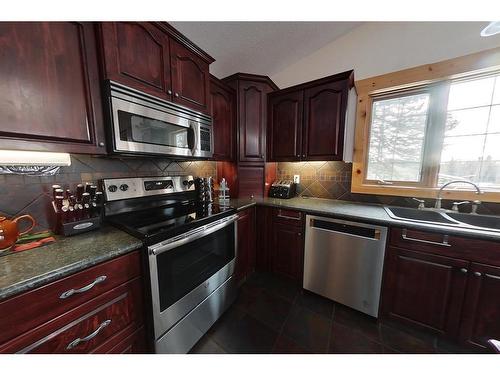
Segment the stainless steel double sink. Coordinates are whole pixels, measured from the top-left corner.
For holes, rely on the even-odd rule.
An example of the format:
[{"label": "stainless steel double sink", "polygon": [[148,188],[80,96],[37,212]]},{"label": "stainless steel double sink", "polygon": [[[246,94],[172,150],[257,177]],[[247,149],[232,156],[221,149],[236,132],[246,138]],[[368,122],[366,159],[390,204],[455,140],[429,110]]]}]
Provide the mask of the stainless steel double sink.
[{"label": "stainless steel double sink", "polygon": [[458,213],[458,212],[447,210],[419,209],[399,207],[394,207],[384,206],[384,208],[390,217],[396,220],[422,223],[461,228],[472,230],[478,230],[492,232],[500,232],[500,217],[498,216]]}]

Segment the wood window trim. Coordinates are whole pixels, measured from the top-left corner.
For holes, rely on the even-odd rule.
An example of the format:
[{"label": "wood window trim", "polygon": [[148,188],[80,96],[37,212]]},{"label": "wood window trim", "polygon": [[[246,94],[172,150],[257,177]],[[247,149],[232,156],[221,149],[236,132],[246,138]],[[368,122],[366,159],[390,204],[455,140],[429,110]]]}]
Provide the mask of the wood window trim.
[{"label": "wood window trim", "polygon": [[[500,48],[495,48],[476,53],[439,62],[433,63],[373,77],[355,82],[355,86],[358,94],[353,161],[353,168],[351,184],[351,192],[355,193],[412,197],[435,198],[439,188],[416,186],[397,186],[396,183],[389,185],[380,185],[364,180],[368,148],[371,113],[373,99],[383,93],[412,88],[424,87],[436,82],[451,79],[456,79],[472,74],[485,73],[500,69]],[[443,199],[468,200],[474,200],[478,198],[472,190],[460,190],[450,189],[443,192]],[[479,199],[488,202],[500,202],[500,192],[485,191]]]}]

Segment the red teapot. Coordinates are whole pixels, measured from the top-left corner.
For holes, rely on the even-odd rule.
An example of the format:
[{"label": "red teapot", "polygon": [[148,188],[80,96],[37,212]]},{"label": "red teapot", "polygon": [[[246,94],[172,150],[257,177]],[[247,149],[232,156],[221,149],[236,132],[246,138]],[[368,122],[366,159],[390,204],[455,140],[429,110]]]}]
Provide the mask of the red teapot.
[{"label": "red teapot", "polygon": [[[0,216],[0,251],[9,249],[15,244],[19,237],[19,236],[27,233],[31,231],[35,225],[35,221],[32,216],[28,215],[23,215],[11,220],[10,220],[5,217]],[[18,221],[23,219],[27,219],[31,221],[30,227],[24,231],[20,233],[18,227]]]}]

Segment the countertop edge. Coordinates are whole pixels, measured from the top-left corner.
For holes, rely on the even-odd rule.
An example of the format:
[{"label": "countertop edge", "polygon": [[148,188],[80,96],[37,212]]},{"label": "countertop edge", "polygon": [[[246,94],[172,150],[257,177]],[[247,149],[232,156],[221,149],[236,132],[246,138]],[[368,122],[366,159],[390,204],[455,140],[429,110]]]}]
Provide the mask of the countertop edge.
[{"label": "countertop edge", "polygon": [[[237,206],[237,212],[253,206],[260,206],[278,208],[283,208],[303,212],[309,214],[317,215],[344,220],[349,220],[357,222],[411,229],[427,231],[437,233],[460,236],[468,238],[500,242],[500,233],[478,231],[473,229],[463,228],[459,228],[407,221],[402,221],[394,219],[387,215],[387,218],[380,218],[365,216],[358,216],[318,209],[317,208],[299,207],[293,204],[287,204],[287,200],[284,200],[278,204],[266,201],[260,201],[246,202],[241,206]],[[353,205],[378,207],[383,211],[383,205],[366,204],[357,202],[352,202]],[[304,199],[303,205],[307,204],[307,199]],[[332,206],[335,204],[332,201]]]},{"label": "countertop edge", "polygon": [[0,290],[0,302],[4,301],[11,297],[27,292],[50,283],[84,270],[96,265],[115,258],[141,248],[143,244],[138,242],[129,246],[115,250],[89,260],[88,259],[73,263],[44,274],[10,285]]}]

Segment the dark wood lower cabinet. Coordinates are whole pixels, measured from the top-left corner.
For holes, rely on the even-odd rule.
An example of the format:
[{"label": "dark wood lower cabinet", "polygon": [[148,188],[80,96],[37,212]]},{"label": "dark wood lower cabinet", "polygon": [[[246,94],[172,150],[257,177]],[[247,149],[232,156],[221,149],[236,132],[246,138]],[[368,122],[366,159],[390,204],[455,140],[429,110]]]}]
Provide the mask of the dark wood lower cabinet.
[{"label": "dark wood lower cabinet", "polygon": [[273,209],[272,218],[272,239],[270,251],[271,267],[272,272],[293,280],[299,284],[302,284],[303,278],[304,238],[304,217],[303,213],[296,211],[280,209]]},{"label": "dark wood lower cabinet", "polygon": [[390,247],[386,263],[386,278],[384,292],[384,312],[386,316],[402,321],[425,327],[439,333],[451,336],[457,335],[463,298],[467,282],[467,269],[468,261]]},{"label": "dark wood lower cabinet", "polygon": [[[133,252],[90,268],[36,289],[13,297],[0,303],[0,326],[3,330],[0,336],[0,353],[61,353],[78,354],[120,352],[146,352],[145,335],[138,330],[144,325],[144,311],[143,306],[144,288],[140,272],[139,252]],[[72,293],[64,297],[65,292],[80,288],[81,293]],[[96,275],[101,276],[101,281],[96,282]]]},{"label": "dark wood lower cabinet", "polygon": [[255,270],[256,258],[256,244],[255,207],[251,207],[238,213],[237,228],[237,240],[238,246],[236,258],[235,273],[235,277],[239,285]]},{"label": "dark wood lower cabinet", "polygon": [[128,329],[126,329],[114,336],[112,338],[92,352],[94,354],[143,354],[148,353],[146,342],[145,327],[136,328],[132,326]]},{"label": "dark wood lower cabinet", "polygon": [[272,271],[277,274],[287,277],[299,283],[301,283],[303,275],[303,234],[300,228],[280,223],[275,223],[273,226],[273,236],[274,234],[272,250]]},{"label": "dark wood lower cabinet", "polygon": [[469,280],[466,297],[464,302],[463,317],[461,331],[461,339],[472,346],[485,348],[488,339],[500,339],[500,267],[495,267],[481,264],[473,263],[470,268],[469,273]]},{"label": "dark wood lower cabinet", "polygon": [[469,347],[486,351],[488,339],[500,339],[500,243],[453,236],[448,236],[444,242],[443,234],[392,228],[384,268],[384,282],[382,294],[381,317],[396,320],[424,328],[440,335],[456,340]]}]

